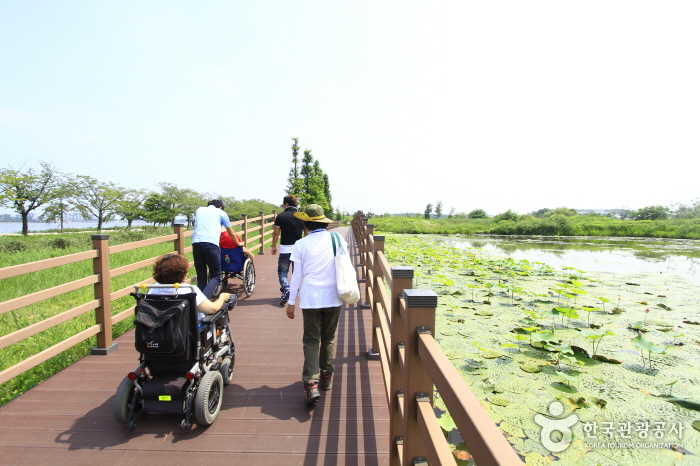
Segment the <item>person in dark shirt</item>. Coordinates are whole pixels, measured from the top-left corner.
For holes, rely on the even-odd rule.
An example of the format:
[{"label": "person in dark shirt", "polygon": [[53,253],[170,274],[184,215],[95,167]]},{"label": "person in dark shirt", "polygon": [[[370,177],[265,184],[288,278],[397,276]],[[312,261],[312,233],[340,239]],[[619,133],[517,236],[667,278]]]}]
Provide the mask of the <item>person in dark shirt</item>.
[{"label": "person in dark shirt", "polygon": [[280,302],[280,306],[285,306],[289,298],[289,285],[288,276],[290,265],[290,259],[294,244],[298,240],[303,236],[304,224],[301,220],[295,217],[293,213],[297,212],[298,201],[296,196],[292,195],[284,196],[283,205],[284,211],[276,217],[273,227],[273,233],[271,251],[274,256],[278,252],[277,244],[281,237],[279,250],[278,271],[281,295]]}]

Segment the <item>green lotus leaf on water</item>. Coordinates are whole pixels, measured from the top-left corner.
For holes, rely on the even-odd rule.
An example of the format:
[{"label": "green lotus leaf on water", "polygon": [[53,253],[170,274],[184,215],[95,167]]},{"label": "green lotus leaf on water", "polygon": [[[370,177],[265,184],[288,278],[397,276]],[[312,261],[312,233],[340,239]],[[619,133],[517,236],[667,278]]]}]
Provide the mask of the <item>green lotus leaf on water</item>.
[{"label": "green lotus leaf on water", "polygon": [[541,372],[541,365],[538,364],[534,362],[521,362],[520,365],[520,369],[528,373],[537,373]]},{"label": "green lotus leaf on water", "polygon": [[645,338],[641,335],[639,335],[632,339],[632,343],[640,349],[659,354],[666,352],[667,347],[662,345],[658,345]]},{"label": "green lotus leaf on water", "polygon": [[575,393],[578,391],[576,387],[569,383],[564,381],[559,381],[551,383],[551,386],[556,389],[562,391],[566,393]]},{"label": "green lotus leaf on water", "polygon": [[540,453],[534,452],[530,452],[525,455],[525,464],[528,466],[547,466],[551,464],[552,460],[550,457],[541,455]]},{"label": "green lotus leaf on water", "polygon": [[664,399],[669,402],[681,407],[691,410],[700,411],[700,403],[690,400],[681,398],[677,398],[669,395],[661,395],[660,398]]},{"label": "green lotus leaf on water", "polygon": [[490,317],[494,315],[494,313],[490,311],[484,310],[480,310],[476,312],[475,311],[475,315],[485,317]]},{"label": "green lotus leaf on water", "polygon": [[447,411],[443,411],[439,418],[438,417],[438,422],[442,429],[447,433],[448,433],[457,428],[456,424],[450,415]]},{"label": "green lotus leaf on water", "polygon": [[489,396],[486,400],[493,404],[498,406],[505,407],[509,405],[510,403],[508,400],[502,397],[496,396]]},{"label": "green lotus leaf on water", "polygon": [[693,429],[700,432],[700,420],[694,420],[691,425]]},{"label": "green lotus leaf on water", "polygon": [[494,359],[499,358],[503,356],[503,353],[498,352],[493,350],[485,349],[487,350],[482,350],[480,354],[482,358],[489,359]]},{"label": "green lotus leaf on water", "polygon": [[525,433],[522,428],[508,421],[504,421],[499,424],[500,429],[511,437],[522,438],[526,437]]}]

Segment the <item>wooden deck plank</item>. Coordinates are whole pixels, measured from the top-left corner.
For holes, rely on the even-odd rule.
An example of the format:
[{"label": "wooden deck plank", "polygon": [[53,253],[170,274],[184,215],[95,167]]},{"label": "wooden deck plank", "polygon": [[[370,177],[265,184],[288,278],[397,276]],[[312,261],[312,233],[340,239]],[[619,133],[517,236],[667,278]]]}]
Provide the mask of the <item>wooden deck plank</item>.
[{"label": "wooden deck plank", "polygon": [[231,316],[237,352],[236,370],[232,384],[226,388],[221,415],[209,429],[183,433],[178,430],[176,416],[143,416],[134,433],[128,433],[112,419],[110,402],[118,383],[137,363],[133,332],[118,338],[119,350],[107,356],[89,356],[59,373],[0,409],[0,465],[134,465],[217,464],[274,465],[388,465],[389,425],[380,366],[364,359],[364,352],[371,343],[371,316],[367,310],[344,309],[339,325],[334,389],[325,395],[311,414],[303,406],[303,393],[300,375],[303,356],[301,349],[302,324],[301,315],[290,321],[277,303],[276,257],[267,255],[255,258],[258,280],[255,296],[241,302]]}]

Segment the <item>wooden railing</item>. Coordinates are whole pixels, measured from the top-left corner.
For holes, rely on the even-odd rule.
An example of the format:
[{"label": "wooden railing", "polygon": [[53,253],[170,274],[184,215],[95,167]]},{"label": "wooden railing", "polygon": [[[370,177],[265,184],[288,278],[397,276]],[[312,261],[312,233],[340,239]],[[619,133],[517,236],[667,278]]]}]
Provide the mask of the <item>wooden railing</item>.
[{"label": "wooden railing", "polygon": [[367,356],[375,356],[381,363],[390,415],[390,462],[391,466],[420,464],[441,465],[456,465],[456,461],[436,417],[432,406],[434,387],[439,392],[463,439],[467,449],[478,465],[522,465],[522,462],[480,402],[470,390],[461,375],[446,356],[434,336],[437,295],[431,290],[413,288],[413,267],[391,267],[384,253],[384,236],[373,236],[373,226],[367,224],[367,218],[358,212],[352,222],[354,241],[353,247],[360,281],[366,284],[363,303],[372,309],[372,346]]},{"label": "wooden railing", "polygon": [[[117,253],[173,241],[173,251],[184,255],[192,250],[191,246],[185,248],[185,239],[192,235],[192,231],[185,230],[184,226],[175,224],[173,234],[113,246],[109,246],[109,235],[92,235],[93,249],[73,254],[17,265],[0,268],[0,280],[92,259],[93,263],[93,273],[83,278],[5,301],[0,303],[0,314],[16,310],[90,285],[94,285],[94,299],[70,309],[0,337],[0,350],[91,311],[95,311],[95,324],[0,372],[0,385],[95,335],[98,344],[91,350],[92,354],[107,354],[118,346],[112,340],[112,326],[132,316],[135,306],[112,315],[111,302],[128,295],[136,284],[115,291],[111,290],[111,278],[153,265],[162,255],[157,256],[119,267],[110,269],[110,256]],[[231,225],[242,231],[245,246],[253,244],[258,254],[263,254],[266,246],[272,241],[270,224],[277,214],[264,215],[261,211],[260,216],[252,218],[245,216]],[[138,283],[152,282],[151,278]]]}]

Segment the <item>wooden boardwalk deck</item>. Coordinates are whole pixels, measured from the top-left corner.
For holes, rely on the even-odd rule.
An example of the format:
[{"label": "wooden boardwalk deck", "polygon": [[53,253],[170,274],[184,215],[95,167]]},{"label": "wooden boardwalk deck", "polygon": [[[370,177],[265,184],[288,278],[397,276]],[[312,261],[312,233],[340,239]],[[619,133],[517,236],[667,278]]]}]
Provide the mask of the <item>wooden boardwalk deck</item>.
[{"label": "wooden boardwalk deck", "polygon": [[232,315],[232,330],[236,340],[237,360],[233,382],[225,391],[222,411],[213,426],[184,434],[178,430],[176,418],[167,416],[144,416],[140,420],[134,433],[129,433],[112,419],[110,402],[118,383],[137,364],[132,331],[118,339],[119,349],[111,355],[86,357],[0,409],[0,465],[227,465],[325,465],[388,465],[389,419],[379,362],[367,362],[362,353],[371,345],[371,315],[369,310],[344,309],[339,324],[334,389],[326,394],[311,414],[303,406],[303,392],[300,376],[303,357],[301,349],[302,322],[300,314],[292,322],[277,304],[279,294],[276,273],[276,255],[256,257],[257,290],[250,299],[241,302]]}]

